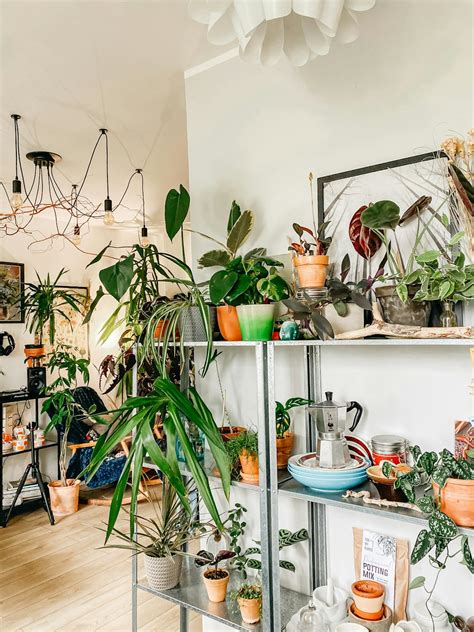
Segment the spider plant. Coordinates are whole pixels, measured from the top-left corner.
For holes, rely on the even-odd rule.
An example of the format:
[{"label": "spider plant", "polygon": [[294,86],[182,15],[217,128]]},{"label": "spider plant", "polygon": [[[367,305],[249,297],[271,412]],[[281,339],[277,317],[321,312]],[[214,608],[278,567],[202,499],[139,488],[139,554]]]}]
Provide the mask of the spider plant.
[{"label": "spider plant", "polygon": [[63,267],[53,281],[49,273],[43,280],[36,272],[37,283],[24,283],[24,296],[25,318],[29,332],[39,335],[39,344],[43,344],[44,330],[45,326],[49,323],[49,344],[54,345],[56,329],[56,319],[63,316],[69,323],[69,318],[64,310],[68,307],[79,313],[83,307],[83,299],[65,287],[57,287],[60,281],[67,271]]},{"label": "spider plant", "polygon": [[[169,379],[159,378],[154,383],[152,392],[145,397],[132,397],[127,399],[120,408],[112,412],[112,420],[107,430],[96,443],[89,465],[83,473],[89,480],[118,443],[132,433],[132,440],[128,457],[114,493],[110,508],[106,540],[111,534],[118,516],[130,473],[132,472],[131,495],[132,508],[136,506],[139,490],[140,477],[145,456],[159,468],[169,483],[176,491],[186,511],[192,512],[184,480],[179,468],[176,452],[176,436],[179,438],[186,462],[200,496],[207,508],[216,527],[221,530],[223,526],[207,477],[194,452],[185,427],[184,418],[195,424],[205,435],[221,476],[222,486],[227,498],[230,491],[230,468],[223,441],[210,411],[194,388],[189,389],[189,400]],[[167,449],[165,454],[154,440],[153,428],[157,418],[161,418],[167,438]],[[133,532],[135,517],[132,511],[130,515],[130,531]],[[97,415],[96,417],[103,423],[108,423]]]}]

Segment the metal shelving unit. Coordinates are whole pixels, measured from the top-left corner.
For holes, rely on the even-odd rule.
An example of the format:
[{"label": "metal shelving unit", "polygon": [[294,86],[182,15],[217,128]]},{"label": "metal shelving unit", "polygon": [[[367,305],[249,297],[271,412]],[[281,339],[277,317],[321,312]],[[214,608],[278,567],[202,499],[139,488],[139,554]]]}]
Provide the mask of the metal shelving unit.
[{"label": "metal shelving unit", "polygon": [[[280,587],[278,536],[278,498],[289,497],[307,502],[310,553],[309,558],[310,590],[327,582],[326,506],[333,506],[374,515],[379,515],[422,526],[427,523],[422,514],[409,510],[367,505],[360,499],[344,499],[341,494],[324,494],[315,492],[298,483],[286,471],[278,472],[276,464],[275,387],[274,369],[276,349],[300,347],[305,353],[305,379],[307,387],[307,398],[318,401],[321,397],[321,347],[465,347],[473,346],[473,341],[465,339],[425,340],[376,339],[366,340],[341,340],[321,341],[317,340],[250,342],[215,342],[214,346],[223,349],[250,348],[254,350],[257,379],[257,410],[259,441],[259,458],[260,476],[258,486],[234,480],[233,485],[259,492],[260,501],[260,539],[262,543],[262,581],[264,597],[261,624],[250,628],[255,631],[274,632],[284,629],[292,615],[308,601],[307,595]],[[209,602],[198,571],[187,564],[184,569],[180,586],[168,591],[158,592],[138,581],[137,556],[132,560],[132,630],[136,632],[138,611],[137,602],[137,590],[147,591],[180,606],[180,632],[187,632],[187,610],[191,609],[237,630],[246,630],[238,614],[231,610],[227,603],[213,604]],[[306,450],[315,451],[316,435],[314,426],[306,416]],[[186,343],[185,366],[188,366],[190,348],[206,347],[206,342]],[[203,466],[210,479],[220,480],[212,474],[212,464],[206,454]],[[463,529],[462,534],[474,536],[474,529]],[[375,487],[366,482],[365,487],[375,493]],[[183,463],[182,474],[188,473]]]}]

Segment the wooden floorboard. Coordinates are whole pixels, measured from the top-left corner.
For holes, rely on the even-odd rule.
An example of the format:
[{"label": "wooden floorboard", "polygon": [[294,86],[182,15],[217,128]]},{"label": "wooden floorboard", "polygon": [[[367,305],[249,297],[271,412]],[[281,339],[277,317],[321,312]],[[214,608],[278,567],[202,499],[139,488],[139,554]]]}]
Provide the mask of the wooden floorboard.
[{"label": "wooden floorboard", "polygon": [[[2,632],[128,632],[131,628],[131,564],[129,552],[116,549],[101,549],[105,536],[99,529],[107,519],[109,507],[81,505],[79,513],[60,519],[55,526],[50,526],[46,513],[41,509],[14,517],[5,529],[0,529],[0,628]],[[179,608],[142,591],[138,595],[140,632],[179,632]],[[189,612],[189,632],[202,632],[201,617]],[[150,516],[156,510],[148,503],[142,503],[139,511]]]}]

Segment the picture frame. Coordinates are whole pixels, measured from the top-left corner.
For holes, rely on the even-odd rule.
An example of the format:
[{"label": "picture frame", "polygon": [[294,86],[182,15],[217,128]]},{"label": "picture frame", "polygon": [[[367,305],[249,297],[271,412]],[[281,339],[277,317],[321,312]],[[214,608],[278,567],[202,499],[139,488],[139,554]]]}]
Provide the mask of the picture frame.
[{"label": "picture frame", "polygon": [[[25,323],[24,295],[24,264],[15,262],[0,261],[0,323]],[[11,305],[6,299],[11,296],[20,296],[20,305]]]}]

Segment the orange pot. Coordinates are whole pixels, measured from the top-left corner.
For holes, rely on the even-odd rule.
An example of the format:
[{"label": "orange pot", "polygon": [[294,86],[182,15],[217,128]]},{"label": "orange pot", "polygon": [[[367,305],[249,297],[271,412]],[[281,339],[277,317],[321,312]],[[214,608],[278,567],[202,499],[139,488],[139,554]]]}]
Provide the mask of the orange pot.
[{"label": "orange pot", "polygon": [[294,439],[294,433],[287,431],[283,438],[276,438],[277,458],[277,469],[285,469],[287,466],[290,455],[291,456],[293,447]]},{"label": "orange pot", "polygon": [[219,431],[224,442],[224,443],[236,437],[241,433],[246,431],[246,428],[237,426],[223,426],[219,428]]},{"label": "orange pot", "polygon": [[293,258],[293,262],[298,274],[299,284],[301,288],[322,288],[325,284],[327,276],[327,271],[329,263],[329,257],[325,255],[310,255],[306,256],[298,255]]},{"label": "orange pot", "polygon": [[245,449],[239,456],[241,467],[241,476],[243,481],[254,483],[258,483],[259,477],[259,464],[258,455],[249,454]]},{"label": "orange pot", "polygon": [[52,511],[55,516],[63,516],[70,515],[78,511],[79,501],[80,481],[73,479],[67,479],[67,486],[63,486],[60,481],[53,481],[48,484],[50,498],[50,502]]},{"label": "orange pot", "polygon": [[156,326],[154,334],[154,337],[160,339],[158,338],[163,338],[166,332],[168,325],[168,320],[167,320],[161,319],[163,320],[159,320]]},{"label": "orange pot", "polygon": [[229,583],[229,573],[226,571],[221,571],[226,573],[226,577],[221,578],[217,579],[212,579],[207,576],[214,571],[208,570],[203,573],[203,579],[207,592],[209,601],[215,603],[219,603],[225,601],[228,583]]},{"label": "orange pot", "polygon": [[217,317],[219,329],[222,336],[226,341],[242,341],[242,336],[236,307],[227,305],[217,307]]},{"label": "orange pot", "polygon": [[33,344],[29,345],[25,345],[24,352],[29,367],[33,367],[33,361],[42,357],[45,355],[45,348],[43,344]]},{"label": "orange pot", "polygon": [[465,527],[474,527],[474,480],[464,480],[449,478],[448,479],[444,488],[440,490],[439,486],[433,482],[434,496],[439,498],[441,511],[450,517],[457,525]]},{"label": "orange pot", "polygon": [[246,599],[238,597],[238,603],[240,608],[242,619],[244,623],[251,624],[258,623],[260,620],[261,602],[261,598],[257,599]]}]

